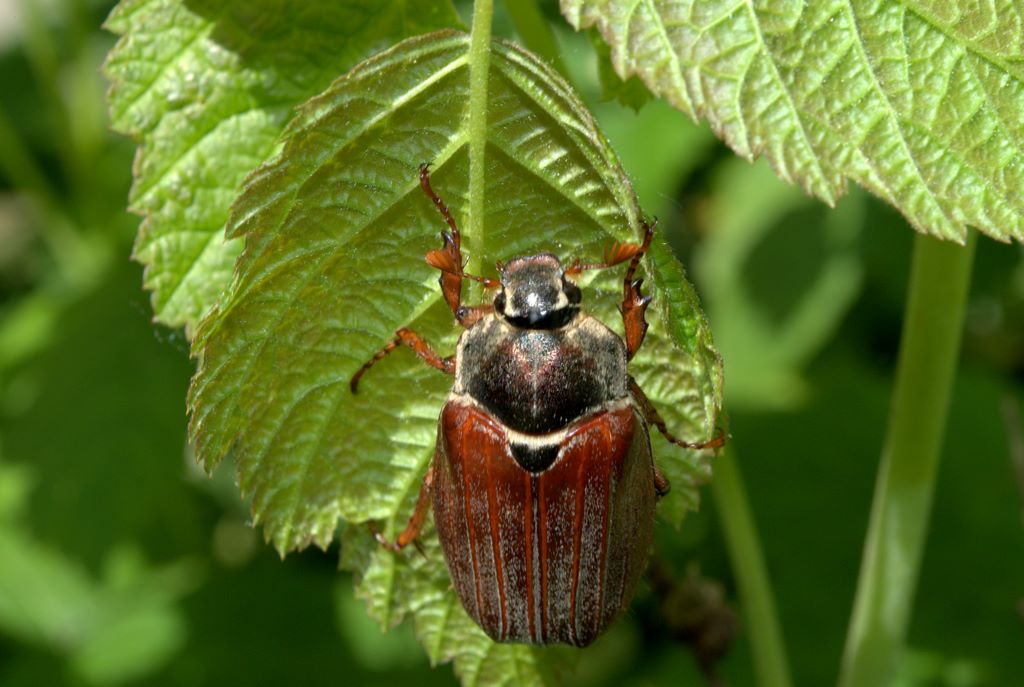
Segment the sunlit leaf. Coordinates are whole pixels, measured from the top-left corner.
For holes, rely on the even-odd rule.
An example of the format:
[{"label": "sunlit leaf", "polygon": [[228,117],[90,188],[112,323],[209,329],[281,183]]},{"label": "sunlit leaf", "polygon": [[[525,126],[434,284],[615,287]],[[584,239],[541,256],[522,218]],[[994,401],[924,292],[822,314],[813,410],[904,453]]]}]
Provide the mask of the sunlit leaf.
[{"label": "sunlit leaf", "polygon": [[135,246],[135,257],[146,266],[145,287],[153,292],[155,318],[166,325],[191,328],[227,287],[241,243],[224,241],[223,231],[229,208],[245,176],[274,152],[280,132],[296,106],[318,92],[361,59],[409,36],[460,23],[448,0],[376,0],[287,2],[280,0],[123,0],[108,19],[107,28],[123,36],[108,58],[105,70],[112,83],[109,99],[114,128],[139,142],[130,208],[145,217]]},{"label": "sunlit leaf", "polygon": [[747,2],[644,0],[561,0],[562,11],[576,29],[596,26],[611,46],[613,63],[620,76],[639,75],[653,92],[695,118],[706,118],[717,133],[741,156],[765,156],[779,177],[832,204],[844,193],[847,178],[856,181],[899,209],[919,231],[962,242],[968,224],[1002,240],[1024,238],[1024,78],[1024,12],[1014,0],[980,3],[969,0],[761,0]]}]

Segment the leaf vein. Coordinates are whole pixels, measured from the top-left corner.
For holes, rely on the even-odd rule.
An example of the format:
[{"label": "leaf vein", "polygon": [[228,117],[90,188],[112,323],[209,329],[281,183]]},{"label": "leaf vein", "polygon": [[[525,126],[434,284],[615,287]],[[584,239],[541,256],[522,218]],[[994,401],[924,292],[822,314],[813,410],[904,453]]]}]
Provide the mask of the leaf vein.
[{"label": "leaf vein", "polygon": [[[176,51],[169,56],[157,69],[155,74],[144,83],[138,85],[138,89],[128,101],[121,106],[121,112],[127,113],[135,108],[138,103],[167,72],[169,68],[185,54],[193,49],[200,40],[206,37],[213,25],[213,19],[207,25],[197,25],[195,33]],[[139,131],[136,127],[132,131]]]},{"label": "leaf vein", "polygon": [[[865,40],[861,30],[859,21],[851,0],[844,0],[848,18],[857,39],[855,43],[866,73],[870,78],[874,91],[880,98],[888,113],[887,119],[893,123],[898,135],[898,142],[904,153],[904,157],[910,164],[919,182],[919,187],[924,189],[930,202],[948,222],[948,214],[925,179],[917,159],[912,152],[903,129],[903,123],[887,93],[882,87],[877,75],[864,47]],[[959,232],[949,237],[959,236]]]},{"label": "leaf vein", "polygon": [[[632,17],[642,3],[653,18],[651,23],[655,28],[656,39],[661,43],[664,52],[669,58],[669,72],[674,83],[675,92],[682,97],[684,106],[689,110],[692,116],[698,116],[702,108],[694,103],[681,68],[679,58],[672,45],[664,26],[661,22],[661,18],[651,0],[634,0],[634,4],[627,14],[626,21],[626,29],[628,33]],[[628,74],[622,74],[623,78],[628,78]],[[633,72],[638,71],[634,65]]]},{"label": "leaf vein", "polygon": [[[1016,70],[1012,70],[1009,65],[977,44],[976,40],[969,40],[964,37],[951,34],[947,26],[941,22],[925,9],[912,0],[899,0],[902,7],[943,35],[945,39],[962,46],[967,50],[974,54],[983,61],[987,62],[999,70],[1009,75]],[[993,22],[992,31],[996,31],[996,26]]]},{"label": "leaf vein", "polygon": [[830,203],[835,203],[834,185],[829,179],[822,164],[819,156],[812,143],[791,92],[782,78],[775,60],[762,33],[758,16],[752,3],[743,3],[748,9],[750,18],[761,52],[765,55],[767,64],[771,71],[771,75],[785,100],[787,110],[791,113],[789,118],[797,127],[802,146],[812,161],[818,178],[824,183],[828,194],[826,198]]}]

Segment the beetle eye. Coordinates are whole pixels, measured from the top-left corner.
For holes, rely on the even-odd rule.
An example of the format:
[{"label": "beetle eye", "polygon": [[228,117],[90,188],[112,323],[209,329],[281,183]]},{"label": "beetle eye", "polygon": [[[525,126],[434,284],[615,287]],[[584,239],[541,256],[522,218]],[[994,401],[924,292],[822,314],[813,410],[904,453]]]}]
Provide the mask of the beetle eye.
[{"label": "beetle eye", "polygon": [[505,309],[506,301],[504,290],[498,293],[493,302],[494,307],[496,312],[504,313]]}]

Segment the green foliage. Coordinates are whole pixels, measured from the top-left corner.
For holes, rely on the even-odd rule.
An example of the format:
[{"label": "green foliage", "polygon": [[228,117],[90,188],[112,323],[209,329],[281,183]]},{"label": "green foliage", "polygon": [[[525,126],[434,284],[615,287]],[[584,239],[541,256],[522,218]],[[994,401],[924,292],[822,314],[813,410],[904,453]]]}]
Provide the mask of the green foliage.
[{"label": "green foliage", "polygon": [[[206,580],[194,544],[206,541],[190,491],[180,480],[182,469],[180,400],[188,371],[183,348],[173,349],[155,340],[140,299],[130,296],[138,287],[139,271],[124,261],[116,272],[105,274],[97,291],[79,294],[69,312],[62,312],[44,350],[15,368],[3,369],[3,461],[0,471],[0,633],[50,653],[49,660],[85,684],[122,684],[150,678],[185,648],[188,632],[182,598]],[[0,682],[17,679],[5,671]],[[33,682],[51,683],[37,675]]]},{"label": "green foliage", "polygon": [[589,30],[587,35],[598,57],[598,73],[602,89],[603,98],[607,100],[614,100],[638,112],[652,99],[652,95],[642,81],[635,76],[631,76],[624,81],[615,71],[610,59],[611,51],[596,30]]},{"label": "green foliage", "polygon": [[195,565],[183,560],[156,570],[145,563],[139,552],[130,546],[110,552],[102,579],[96,579],[61,552],[33,538],[21,527],[31,482],[28,470],[0,463],[0,561],[0,629],[26,641],[45,645],[67,658],[73,672],[88,683],[100,685],[117,684],[142,677],[177,653],[184,642],[184,617],[175,602],[195,585],[200,574]]},{"label": "green foliage", "polygon": [[[359,523],[372,518],[391,536],[412,510],[447,381],[400,350],[367,375],[358,397],[347,396],[347,377],[402,324],[412,324],[446,355],[457,334],[421,253],[437,244],[442,221],[415,186],[418,162],[436,161],[434,181],[463,227],[472,268],[488,272],[492,260],[543,249],[592,259],[608,242],[635,238],[639,210],[624,173],[586,110],[551,70],[500,42],[491,58],[486,136],[473,135],[466,123],[474,59],[464,36],[424,38],[362,63],[406,37],[460,24],[448,1],[123,0],[108,23],[122,37],[107,61],[113,126],[138,142],[132,208],[145,216],[136,246],[158,321],[196,333],[202,368],[192,392],[199,457],[209,469],[226,458],[214,484],[181,480],[181,398],[186,372],[181,334],[152,336],[125,272],[120,228],[124,157],[106,153],[93,61],[108,45],[83,39],[88,3],[56,2],[60,39],[47,38],[43,13],[31,11],[29,62],[44,95],[24,93],[21,63],[0,70],[0,173],[19,196],[14,208],[1,196],[0,427],[7,464],[0,465],[0,561],[0,631],[0,682],[7,684],[300,682],[450,681],[449,671],[426,672],[425,662],[451,661],[465,684],[560,683],[578,660],[577,684],[697,683],[695,665],[661,629],[649,594],[590,652],[493,645],[466,616],[452,593],[430,525],[423,538],[427,556],[384,552]],[[562,0],[565,15],[608,40],[596,63],[586,35],[554,31],[532,2],[513,1],[508,13],[522,40],[590,96],[655,93],[710,126],[744,157],[764,156],[780,177],[834,204],[852,178],[894,205],[920,229],[957,240],[971,224],[999,238],[1021,238],[1021,21],[1015,3],[767,0],[749,3],[640,1]],[[862,194],[830,212],[712,148],[713,136],[655,100],[635,116],[612,103],[589,103],[672,246],[692,257],[729,367],[734,435],[773,572],[798,684],[833,683],[860,545],[887,390],[878,369],[890,361],[905,264],[903,223]],[[968,339],[976,365],[959,386],[918,605],[899,684],[1009,685],[1017,676],[1021,559],[1020,496],[1005,475],[1005,428],[991,410],[1016,388],[998,376],[1020,368],[1021,255],[981,242],[981,291],[968,312]],[[694,439],[711,433],[721,391],[720,367],[691,289],[661,243],[642,269],[654,298],[652,335],[635,371],[678,432]],[[235,468],[265,533],[281,551],[330,541],[342,517],[342,560],[374,620],[389,628],[405,619],[427,652],[408,652],[409,634],[385,650],[348,650],[351,582],[316,550],[280,562],[254,551],[228,470]],[[694,561],[735,588],[715,522],[706,510],[658,537],[670,562]],[[653,438],[675,489],[659,511],[674,524],[694,505],[709,467]],[[728,684],[753,684],[750,617],[721,668]],[[611,324],[620,285],[610,273],[585,284],[586,305]],[[471,179],[473,147],[487,165]],[[207,576],[181,562],[203,559]],[[21,222],[41,236],[10,233]],[[103,297],[82,308],[99,285]]]},{"label": "green foliage", "polygon": [[[716,324],[716,341],[729,367],[728,404],[733,409],[743,406],[793,407],[805,401],[808,389],[800,374],[808,359],[830,338],[860,289],[861,271],[858,248],[865,199],[862,193],[852,194],[831,211],[773,177],[766,164],[749,165],[734,159],[724,163],[712,182],[713,198],[707,209],[707,221],[715,227],[695,255],[695,272],[704,286],[702,291],[709,315]],[[803,256],[798,262],[788,258],[793,255]],[[789,263],[788,269],[780,270],[779,265]]]},{"label": "green foliage", "polygon": [[1020,6],[1009,0],[982,5],[968,0],[920,0],[913,2],[863,0],[724,2],[601,0],[560,0],[564,14],[575,28],[597,27],[612,48],[612,61],[621,78],[638,74],[653,92],[694,118],[704,117],[731,148],[748,159],[764,155],[779,176],[833,205],[845,191],[846,178],[853,179],[899,209],[919,231],[963,242],[967,224],[1001,240],[1024,238],[1024,154],[1021,141],[1024,130],[1024,70],[1020,56],[1024,27]]},{"label": "green foliage", "polygon": [[109,96],[111,118],[117,130],[133,137],[139,145],[129,208],[145,216],[135,248],[135,257],[147,267],[145,285],[153,294],[153,308],[158,322],[191,329],[227,287],[241,243],[224,241],[223,232],[229,209],[245,176],[274,152],[280,132],[292,114],[292,108],[317,93],[361,59],[408,36],[459,23],[448,0],[417,1],[413,12],[407,0],[340,2],[313,0],[295,3],[278,0],[124,0],[111,15],[106,26],[123,37],[107,59],[106,71],[113,84]]},{"label": "green foliage", "polygon": [[94,579],[65,556],[27,537],[22,531],[0,524],[0,557],[4,562],[0,575],[0,629],[26,641],[47,645],[68,660],[72,671],[89,684],[104,685],[119,684],[140,678],[169,660],[184,644],[184,619],[175,601],[197,583],[197,569],[185,561],[159,569],[149,568],[133,549],[116,550],[102,579]]}]

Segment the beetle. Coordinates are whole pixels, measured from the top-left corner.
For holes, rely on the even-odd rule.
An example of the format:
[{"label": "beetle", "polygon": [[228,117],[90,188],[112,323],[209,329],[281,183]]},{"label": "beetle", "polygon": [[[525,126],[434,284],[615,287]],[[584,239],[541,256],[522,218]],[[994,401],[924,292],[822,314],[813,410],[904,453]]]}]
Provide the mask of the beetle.
[{"label": "beetle", "polygon": [[[354,394],[363,375],[392,350],[405,345],[430,366],[454,376],[454,383],[439,417],[436,449],[408,524],[393,543],[375,531],[379,543],[396,552],[415,542],[432,501],[435,525],[455,591],[468,614],[496,641],[587,646],[628,607],[647,560],[653,532],[656,500],[669,491],[669,482],[653,462],[648,427],[653,424],[669,441],[691,450],[721,446],[722,435],[704,443],[685,443],[668,432],[664,420],[626,369],[646,334],[645,312],[652,298],[641,294],[642,280],[633,277],[651,242],[655,224],[645,222],[642,243],[616,244],[599,264],[582,264],[577,260],[565,267],[550,253],[519,257],[499,265],[499,280],[464,273],[459,229],[448,207],[430,186],[429,163],[420,167],[420,185],[447,223],[442,247],[426,253],[426,262],[440,270],[440,290],[458,323],[464,327],[454,355],[443,358],[412,330],[403,328],[351,377],[351,389]],[[628,261],[620,310],[624,324],[624,338],[581,309],[581,291],[572,279],[586,270],[608,268]],[[462,281],[469,278],[498,291],[491,304],[470,307],[461,303]]]}]

